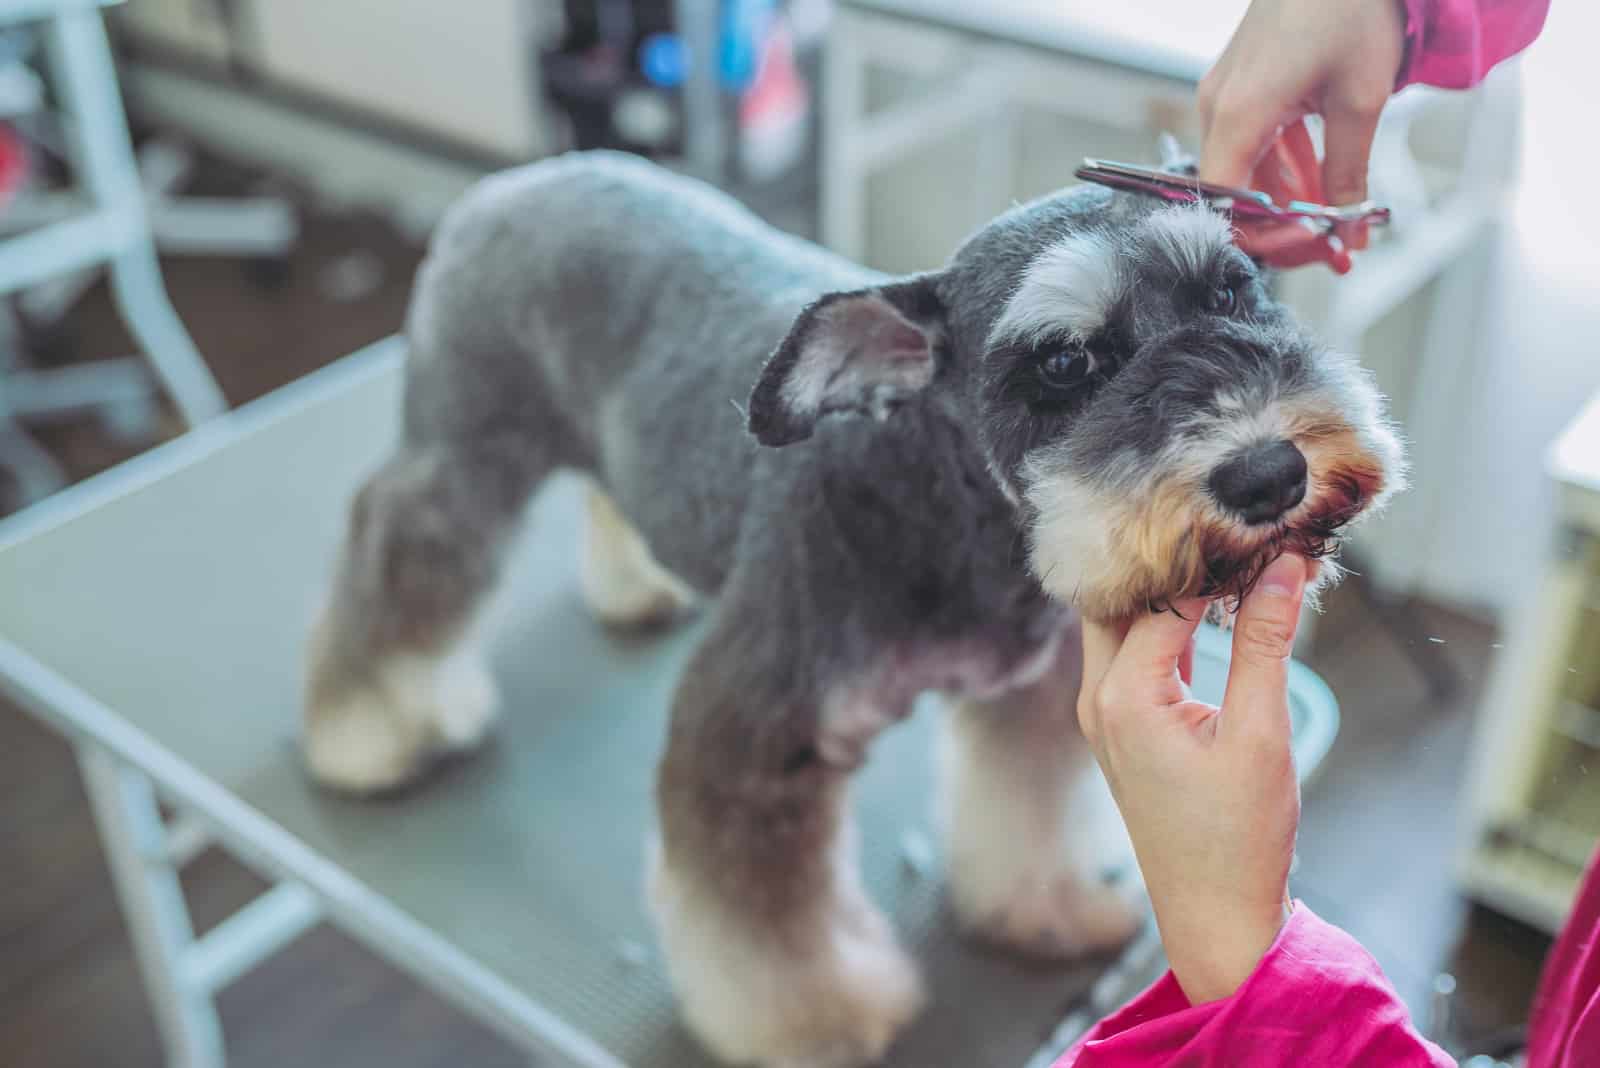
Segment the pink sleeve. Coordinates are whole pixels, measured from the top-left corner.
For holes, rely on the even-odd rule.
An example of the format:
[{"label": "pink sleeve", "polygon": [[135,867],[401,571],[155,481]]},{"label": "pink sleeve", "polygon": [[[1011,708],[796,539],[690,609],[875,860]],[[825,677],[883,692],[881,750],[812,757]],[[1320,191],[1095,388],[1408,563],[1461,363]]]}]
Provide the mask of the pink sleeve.
[{"label": "pink sleeve", "polygon": [[1404,0],[1406,15],[1406,55],[1396,88],[1412,84],[1423,84],[1459,90],[1477,85],[1495,66],[1527,47],[1539,34],[1546,16],[1550,0]]},{"label": "pink sleeve", "polygon": [[1414,1030],[1405,1009],[1373,958],[1352,938],[1297,902],[1293,913],[1251,977],[1229,998],[1192,1007],[1170,972],[1129,1005],[1099,1023],[1057,1063],[1056,1068],[1148,1068],[1170,1064],[1259,1068],[1311,1064],[1324,1068],[1451,1068],[1456,1062]]},{"label": "pink sleeve", "polygon": [[1558,940],[1547,959],[1530,1018],[1528,1068],[1586,1068],[1600,1062],[1600,852],[1596,853]]}]

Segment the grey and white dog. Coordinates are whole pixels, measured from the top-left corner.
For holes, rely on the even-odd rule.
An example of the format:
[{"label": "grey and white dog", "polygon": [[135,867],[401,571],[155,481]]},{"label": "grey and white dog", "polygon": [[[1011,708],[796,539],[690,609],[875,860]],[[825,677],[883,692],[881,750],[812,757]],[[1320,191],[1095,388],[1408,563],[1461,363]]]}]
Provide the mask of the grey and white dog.
[{"label": "grey and white dog", "polygon": [[476,618],[530,494],[556,468],[577,469],[593,484],[582,587],[600,618],[622,624],[662,620],[697,597],[710,599],[710,631],[680,680],[658,779],[659,844],[651,873],[652,906],[686,1020],[724,1061],[796,1068],[841,1068],[875,1061],[921,1004],[918,974],[857,878],[846,786],[873,738],[927,690],[951,695],[944,763],[951,902],[974,932],[1030,953],[1065,956],[1116,945],[1132,933],[1138,911],[1067,858],[1074,828],[1064,802],[1087,763],[1077,739],[1075,615],[1120,619],[1187,596],[1238,597],[1280,549],[1325,556],[1346,526],[1396,488],[1401,458],[1377,391],[1352,359],[1323,350],[1293,327],[1218,215],[1080,187],[1015,208],[974,234],[941,271],[889,279],[770,229],[721,193],[629,157],[587,153],[540,163],[485,180],[442,223],[419,277],[407,326],[410,353],[402,445],[357,495],[331,599],[313,637],[305,723],[308,764],[325,783],[355,791],[381,790],[416,776],[435,753],[475,745],[491,721],[494,690],[472,643]]}]

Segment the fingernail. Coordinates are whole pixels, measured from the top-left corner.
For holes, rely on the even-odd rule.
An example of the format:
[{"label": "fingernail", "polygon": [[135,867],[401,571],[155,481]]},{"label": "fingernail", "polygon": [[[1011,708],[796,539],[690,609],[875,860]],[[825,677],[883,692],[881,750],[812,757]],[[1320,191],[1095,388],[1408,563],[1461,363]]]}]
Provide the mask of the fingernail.
[{"label": "fingernail", "polygon": [[1261,577],[1259,588],[1265,595],[1277,597],[1296,597],[1306,578],[1306,565],[1303,559],[1295,555],[1285,554],[1271,563]]}]

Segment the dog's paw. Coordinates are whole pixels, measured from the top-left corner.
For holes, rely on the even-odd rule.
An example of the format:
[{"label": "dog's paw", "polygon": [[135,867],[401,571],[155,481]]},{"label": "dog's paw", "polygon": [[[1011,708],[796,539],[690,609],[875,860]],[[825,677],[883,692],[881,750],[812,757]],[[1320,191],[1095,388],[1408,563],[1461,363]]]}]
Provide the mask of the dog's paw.
[{"label": "dog's paw", "polygon": [[438,753],[470,750],[481,744],[494,722],[497,700],[492,677],[474,651],[464,649],[447,658],[397,655],[374,668],[369,679],[336,686],[325,684],[313,688],[305,713],[304,751],[311,774],[327,787],[348,793],[373,794],[400,788],[421,776]]},{"label": "dog's paw", "polygon": [[975,937],[1033,957],[1054,960],[1069,959],[1122,947],[1139,931],[1145,920],[1144,909],[1123,889],[1066,872],[1053,877],[1035,880],[1012,889],[1000,900],[993,894],[964,894],[956,887],[951,898],[962,927]]},{"label": "dog's paw", "polygon": [[426,716],[436,742],[442,749],[454,752],[468,751],[482,745],[498,717],[498,691],[487,665],[477,650],[468,647],[443,660],[420,664],[421,675],[412,681],[400,677],[389,684],[407,693],[422,695],[426,703],[417,710]]},{"label": "dog's paw", "polygon": [[624,519],[613,504],[600,491],[591,489],[589,499],[589,516],[580,559],[580,589],[593,615],[606,626],[627,628],[660,626],[673,620],[693,603],[693,595],[687,586],[657,563],[642,537]]},{"label": "dog's paw", "polygon": [[725,1063],[763,1068],[864,1068],[881,1060],[896,1037],[920,1011],[926,999],[916,965],[898,944],[887,921],[867,904],[836,907],[813,932],[800,939],[783,939],[755,917],[737,917],[652,863],[651,907],[665,948],[668,968],[686,1026],[708,1050]]},{"label": "dog's paw", "polygon": [[[734,986],[739,977],[734,973],[713,1004],[684,991],[684,1015],[692,1030],[711,1051],[728,1063],[757,1065],[761,1068],[865,1068],[881,1061],[894,1040],[922,1009],[926,998],[916,966],[894,942],[860,941],[835,943],[827,961],[793,961],[792,983],[760,983],[744,992]],[[787,971],[785,961],[773,960],[774,966]]]},{"label": "dog's paw", "polygon": [[806,1017],[784,1035],[775,1037],[772,1055],[757,1062],[771,1068],[860,1068],[880,1062],[903,1029],[919,1014],[926,1000],[917,967],[891,939],[841,946],[836,972],[817,974],[807,986],[808,1004],[802,1007]]},{"label": "dog's paw", "polygon": [[651,628],[665,625],[681,614],[693,602],[685,590],[667,575],[664,582],[654,583],[646,579],[624,576],[587,562],[581,572],[582,587],[585,600],[595,618],[606,626],[620,628]]},{"label": "dog's paw", "polygon": [[377,687],[362,687],[329,699],[323,699],[308,708],[302,744],[307,765],[313,777],[332,790],[359,795],[378,793],[403,786],[420,775],[429,751],[421,731],[397,717]]}]

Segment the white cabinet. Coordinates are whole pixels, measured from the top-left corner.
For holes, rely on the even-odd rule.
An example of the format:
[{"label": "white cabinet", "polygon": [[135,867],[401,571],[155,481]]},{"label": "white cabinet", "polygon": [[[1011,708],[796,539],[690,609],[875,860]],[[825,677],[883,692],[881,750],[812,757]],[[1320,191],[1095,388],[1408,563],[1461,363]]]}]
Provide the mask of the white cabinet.
[{"label": "white cabinet", "polygon": [[320,94],[346,105],[509,158],[527,158],[542,148],[535,102],[538,89],[531,9],[523,0],[473,0],[469,3],[441,3],[433,0],[258,0],[248,8],[253,50],[258,67],[275,82]]},{"label": "white cabinet", "polygon": [[118,11],[118,26],[138,46],[151,46],[152,54],[200,61],[226,80],[246,70],[251,77],[237,82],[239,88],[276,90],[302,104],[323,104],[356,120],[368,119],[498,160],[528,159],[549,150],[540,101],[537,31],[541,20],[556,13],[544,0],[473,0],[467,3],[441,3],[436,0],[132,0]]},{"label": "white cabinet", "polygon": [[1566,915],[1584,867],[1600,839],[1600,400],[1597,396],[1554,445],[1547,466],[1559,494],[1560,531],[1511,626],[1486,697],[1468,785],[1468,827],[1459,876],[1470,897],[1554,933]]},{"label": "white cabinet", "polygon": [[219,64],[227,60],[233,48],[225,0],[134,0],[113,10],[119,28],[166,49]]}]

